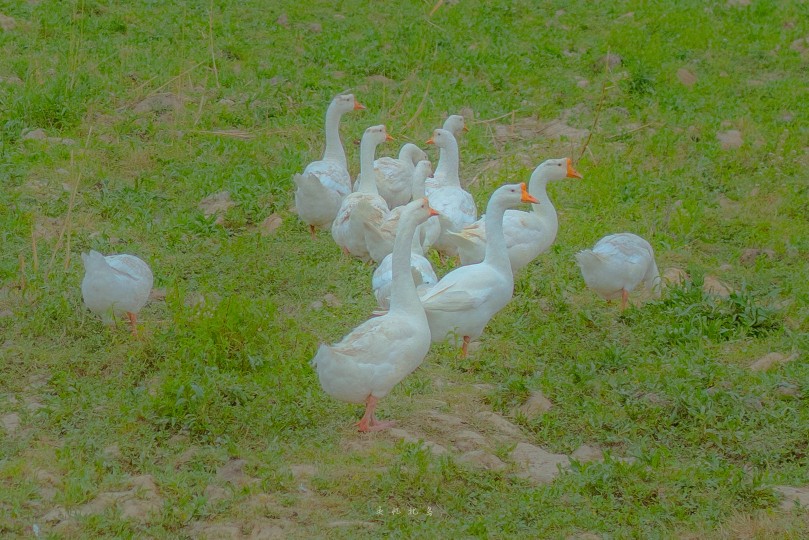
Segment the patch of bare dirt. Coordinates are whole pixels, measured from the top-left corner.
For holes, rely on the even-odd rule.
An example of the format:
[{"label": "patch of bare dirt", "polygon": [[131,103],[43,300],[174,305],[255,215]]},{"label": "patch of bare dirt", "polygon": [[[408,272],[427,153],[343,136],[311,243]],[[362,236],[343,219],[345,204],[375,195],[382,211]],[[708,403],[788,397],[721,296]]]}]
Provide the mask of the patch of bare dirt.
[{"label": "patch of bare dirt", "polygon": [[163,500],[151,475],[141,475],[128,479],[129,489],[118,491],[101,492],[92,500],[69,511],[61,506],[54,507],[40,518],[42,522],[55,524],[55,529],[69,527],[73,520],[73,516],[85,516],[101,514],[112,508],[117,508],[123,518],[141,522],[148,522],[151,516],[159,514],[163,504]]},{"label": "patch of bare dirt", "polygon": [[727,150],[737,149],[741,147],[743,143],[743,139],[740,131],[736,130],[729,130],[722,132],[718,132],[716,136],[722,149]]},{"label": "patch of bare dirt", "polygon": [[682,84],[688,88],[692,88],[697,81],[697,76],[687,68],[680,68],[677,72],[677,77],[681,84]]},{"label": "patch of bare dirt", "polygon": [[703,283],[703,291],[707,294],[728,298],[733,291],[732,287],[718,279],[717,277],[710,275],[705,275]]},{"label": "patch of bare dirt", "polygon": [[7,434],[11,435],[15,433],[19,429],[21,420],[19,414],[15,412],[13,412],[0,417],[0,424],[6,432]]},{"label": "patch of bare dirt", "polygon": [[776,366],[784,364],[796,360],[800,355],[796,352],[795,352],[788,356],[778,352],[771,352],[750,364],[749,369],[753,371],[766,371]]},{"label": "patch of bare dirt", "polygon": [[604,457],[600,447],[583,444],[571,454],[571,458],[583,463],[597,461],[603,461]]},{"label": "patch of bare dirt", "polygon": [[686,271],[682,269],[674,267],[666,268],[663,274],[663,284],[670,286],[677,286],[681,285],[687,281],[690,277]]},{"label": "patch of bare dirt", "polygon": [[539,390],[534,390],[526,401],[513,412],[514,415],[518,412],[524,415],[528,418],[535,418],[550,410],[554,404]]},{"label": "patch of bare dirt", "polygon": [[164,112],[181,108],[184,103],[184,99],[176,94],[165,92],[151,95],[145,98],[135,105],[133,109],[138,114],[151,112],[158,113]]},{"label": "patch of bare dirt", "polygon": [[269,216],[260,224],[259,228],[261,236],[269,236],[274,234],[277,230],[283,223],[283,219],[278,213],[274,213]]},{"label": "patch of bare dirt", "polygon": [[243,486],[259,481],[243,472],[247,463],[244,459],[232,459],[217,469],[216,476],[217,480],[224,483],[230,483],[236,486]]},{"label": "patch of bare dirt", "polygon": [[566,110],[559,118],[544,122],[532,117],[516,119],[510,124],[498,124],[494,126],[494,137],[501,142],[513,139],[534,139],[538,138],[549,139],[563,139],[575,141],[581,141],[589,135],[589,130],[570,126],[568,122],[570,114]]},{"label": "patch of bare dirt", "polygon": [[747,248],[742,251],[739,259],[740,263],[746,266],[750,266],[754,265],[757,259],[762,256],[770,260],[774,260],[776,255],[774,249],[764,248],[763,249],[757,248]]},{"label": "patch of bare dirt", "polygon": [[536,484],[543,484],[552,482],[562,471],[570,467],[570,461],[567,455],[547,452],[541,448],[525,442],[520,442],[511,453],[510,457],[522,470],[517,476],[525,478]]},{"label": "patch of bare dirt", "polygon": [[13,30],[16,26],[16,21],[13,17],[2,14],[0,14],[0,27],[2,30],[7,32]]},{"label": "patch of bare dirt", "polygon": [[210,217],[216,214],[218,215],[216,223],[220,224],[224,222],[224,215],[228,210],[237,205],[231,198],[229,191],[223,191],[208,196],[201,200],[198,207],[206,217]]}]

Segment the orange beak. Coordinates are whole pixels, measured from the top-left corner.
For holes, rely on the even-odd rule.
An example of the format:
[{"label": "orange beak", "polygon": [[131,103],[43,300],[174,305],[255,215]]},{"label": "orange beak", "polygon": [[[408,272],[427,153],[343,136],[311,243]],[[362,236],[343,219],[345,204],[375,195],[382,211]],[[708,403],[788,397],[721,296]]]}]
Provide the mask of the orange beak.
[{"label": "orange beak", "polygon": [[367,108],[359,102],[357,101],[355,101],[354,106],[354,110],[363,110]]},{"label": "orange beak", "polygon": [[391,141],[395,140],[391,135],[386,133],[386,141]]},{"label": "orange beak", "polygon": [[427,208],[430,216],[436,216],[440,215],[438,211],[437,211],[431,207],[430,208],[428,200],[426,197],[422,200],[427,204]]},{"label": "orange beak", "polygon": [[462,129],[463,132],[469,132],[469,129],[465,124]]},{"label": "orange beak", "polygon": [[530,203],[539,204],[539,201],[534,197],[528,193],[525,182],[520,184],[522,193],[521,198],[522,202]]},{"label": "orange beak", "polygon": [[426,144],[435,144],[434,141],[434,140],[432,137],[428,139],[425,143]]},{"label": "orange beak", "polygon": [[583,177],[580,173],[573,168],[572,164],[572,160],[569,158],[567,158],[567,177],[570,178],[577,178],[582,179]]}]

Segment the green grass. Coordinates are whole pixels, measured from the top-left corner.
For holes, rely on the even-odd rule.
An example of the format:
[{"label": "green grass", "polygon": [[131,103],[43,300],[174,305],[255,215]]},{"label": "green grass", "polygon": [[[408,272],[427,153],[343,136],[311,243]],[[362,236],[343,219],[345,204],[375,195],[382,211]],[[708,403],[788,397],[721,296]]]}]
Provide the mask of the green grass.
[{"label": "green grass", "polygon": [[[0,428],[0,535],[68,537],[217,537],[207,525],[280,527],[291,537],[314,537],[335,521],[371,522],[328,529],[335,536],[575,538],[587,532],[605,538],[802,538],[809,535],[807,511],[783,511],[773,486],[809,484],[809,241],[808,56],[789,46],[809,33],[807,4],[760,0],[748,6],[698,2],[457,2],[428,15],[433,2],[234,2],[116,2],[0,2],[16,25],[0,34],[0,417],[21,421],[11,434]],[[293,212],[292,176],[323,151],[322,116],[333,94],[351,89],[368,110],[344,116],[341,129],[353,175],[358,172],[358,141],[364,128],[383,121],[398,141],[379,149],[389,156],[406,140],[422,145],[447,114],[471,108],[470,132],[461,139],[461,172],[482,211],[490,192],[506,181],[526,181],[534,165],[549,157],[572,156],[585,179],[553,184],[549,193],[561,215],[555,246],[517,276],[513,302],[491,322],[472,358],[461,362],[449,346],[434,346],[423,365],[380,404],[380,414],[451,449],[443,457],[382,434],[360,437],[352,428],[360,410],[326,397],[308,363],[319,343],[337,341],[373,309],[369,266],[343,257],[326,231],[313,242]],[[584,443],[604,450],[604,462],[576,463],[551,484],[536,486],[512,473],[476,470],[460,463],[445,435],[419,415],[432,406],[473,423],[474,410],[492,410],[508,416],[536,389],[553,401],[553,408],[537,418],[515,417],[523,441],[568,455]],[[685,268],[693,280],[622,314],[587,291],[572,256],[604,235],[626,229],[651,241],[660,267]],[[108,330],[81,305],[81,251],[132,252],[149,262],[166,297],[143,309],[141,339],[131,339],[123,325]],[[56,526],[43,517],[57,506],[73,512],[105,493],[127,490],[139,474],[154,477],[160,511],[132,520],[113,507]],[[505,138],[495,128],[535,117],[543,122],[562,117],[573,127],[595,130],[581,159],[582,141],[548,138],[539,130]],[[235,203],[220,224],[197,208],[202,198],[227,189]],[[761,373],[747,368],[754,360],[772,351],[799,354],[797,360]],[[719,277],[736,290],[728,299],[707,295],[700,286],[707,275]],[[742,132],[742,148],[723,150],[715,134],[732,128]],[[230,482],[217,471],[232,458],[245,459],[243,474]],[[262,236],[258,225],[273,212],[284,219],[275,235]],[[24,132],[38,128],[74,144],[24,139]],[[166,93],[176,106],[142,110],[140,102]],[[747,266],[739,261],[745,248],[773,249]],[[493,452],[507,462],[515,440],[493,443]],[[692,88],[678,82],[680,67],[697,76]],[[606,71],[600,60],[608,51],[622,63]],[[331,292],[340,305],[311,306]],[[301,464],[314,465],[314,475],[293,472]]]}]

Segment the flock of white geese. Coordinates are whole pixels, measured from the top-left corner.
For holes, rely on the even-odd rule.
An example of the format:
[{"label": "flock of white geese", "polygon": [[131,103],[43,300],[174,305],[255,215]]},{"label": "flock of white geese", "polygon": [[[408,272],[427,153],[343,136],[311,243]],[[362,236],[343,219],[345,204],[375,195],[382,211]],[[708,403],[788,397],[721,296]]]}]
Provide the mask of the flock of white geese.
[{"label": "flock of white geese", "polygon": [[[432,342],[454,340],[466,357],[469,342],[480,336],[491,318],[511,301],[515,274],[551,246],[558,231],[558,217],[546,191],[547,182],[580,177],[569,158],[548,159],[537,166],[526,183],[505,184],[494,191],[480,220],[473,198],[462,186],[459,176],[459,153],[456,137],[466,130],[463,116],[451,115],[427,142],[439,148],[439,159],[434,171],[424,151],[414,144],[404,144],[397,158],[375,158],[377,146],[392,139],[382,124],[366,128],[360,143],[360,177],[352,184],[339,131],[342,114],[365,108],[350,93],[336,96],[327,109],[325,127],[326,145],[322,160],[314,161],[294,177],[296,211],[315,237],[317,228],[330,228],[333,239],[345,254],[378,263],[371,284],[381,309],[334,345],[322,344],[311,362],[326,393],[342,401],[366,405],[365,413],[357,424],[360,431],[377,431],[393,425],[375,418],[376,403],[422,363]],[[660,278],[650,243],[632,233],[620,233],[603,237],[593,248],[575,254],[587,286],[606,299],[620,298],[624,309],[629,293],[640,285],[660,295]],[[87,307],[109,325],[118,317],[127,316],[135,334],[137,313],[145,305],[153,284],[153,274],[146,263],[130,253],[105,256],[93,251],[81,255],[86,269],[81,291]],[[425,253],[430,249],[459,258],[461,265],[438,279]],[[533,205],[530,211],[516,210],[523,202]]]}]

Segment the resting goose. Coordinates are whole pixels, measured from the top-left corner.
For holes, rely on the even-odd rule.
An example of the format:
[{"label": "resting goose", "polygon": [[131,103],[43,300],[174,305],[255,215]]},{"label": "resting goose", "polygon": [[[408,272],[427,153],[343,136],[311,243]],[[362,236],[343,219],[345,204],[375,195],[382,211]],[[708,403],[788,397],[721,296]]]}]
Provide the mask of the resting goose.
[{"label": "resting goose", "polygon": [[641,284],[656,296],[660,297],[660,277],[651,245],[644,239],[632,233],[619,233],[606,236],[597,242],[592,250],[587,249],[578,252],[575,256],[587,286],[608,301],[620,297],[622,310],[627,307],[628,294]]},{"label": "resting goose", "polygon": [[153,273],[144,261],[133,255],[123,254],[105,256],[95,250],[80,254],[86,270],[81,287],[84,303],[93,313],[101,317],[103,324],[114,324],[114,319],[124,314],[128,317],[133,335],[137,334],[136,324],[137,314],[147,302],[153,283]]},{"label": "resting goose", "polygon": [[[568,178],[583,178],[573,167],[570,158],[548,159],[539,165],[532,173],[528,186],[528,192],[540,202],[534,205],[532,211],[507,210],[504,217],[503,229],[513,274],[528,264],[552,245],[558,232],[558,219],[556,211],[547,194],[547,182]],[[486,238],[485,217],[464,228],[457,233],[448,232],[448,240],[457,246],[462,265],[474,264],[482,261],[485,253]]]},{"label": "resting goose", "polygon": [[420,199],[407,204],[400,221],[392,258],[393,283],[389,311],[383,316],[372,318],[358,326],[335,345],[321,345],[311,363],[316,370],[323,390],[334,398],[351,403],[366,403],[365,413],[357,424],[360,432],[378,431],[389,427],[395,423],[376,420],[375,409],[379,399],[384,397],[402,380],[422,363],[430,347],[430,330],[411,275],[408,262],[416,226],[435,213],[430,207],[426,199]]},{"label": "resting goose", "polygon": [[384,198],[391,209],[404,205],[412,199],[412,179],[416,164],[420,161],[427,159],[426,153],[415,144],[407,143],[400,150],[398,158],[382,157],[374,161],[374,167],[379,194]]},{"label": "resting goose", "polygon": [[[364,222],[369,221],[380,223],[386,218],[390,211],[385,200],[378,194],[373,166],[374,153],[378,145],[392,139],[387,133],[384,125],[377,125],[366,129],[361,140],[360,151],[360,175],[358,179],[359,189],[344,198],[332,225],[332,235],[336,243],[342,248],[344,252],[361,258],[365,260],[369,258],[369,253],[365,239],[365,229]],[[372,208],[372,212],[354,216],[354,210],[362,200]]]},{"label": "resting goose", "polygon": [[296,185],[295,198],[296,210],[301,220],[308,224],[313,239],[315,235],[315,228],[327,226],[332,223],[340,207],[343,198],[351,192],[351,182],[347,166],[345,152],[339,136],[339,125],[341,117],[344,113],[365,108],[350,94],[336,96],[328,107],[326,115],[326,146],[322,159],[311,163],[305,168],[302,174],[297,174],[292,178]]},{"label": "resting goose", "polygon": [[477,211],[473,197],[461,187],[460,180],[458,175],[459,159],[457,142],[454,136],[448,131],[441,129],[436,129],[432,137],[427,142],[445,150],[445,155],[440,160],[433,177],[443,172],[442,184],[438,187],[430,189],[428,181],[425,188],[430,203],[441,215],[441,222],[442,232],[434,246],[439,251],[448,255],[454,255],[458,252],[456,246],[447,239],[446,231],[459,231],[464,227],[473,223],[477,217]]},{"label": "resting goose", "polygon": [[489,236],[484,259],[481,263],[457,268],[447,274],[436,284],[428,288],[420,294],[422,304],[427,314],[433,342],[440,342],[453,337],[462,338],[462,355],[466,356],[468,343],[480,335],[489,320],[509,302],[513,294],[514,283],[502,229],[503,214],[507,208],[516,206],[521,202],[538,203],[527,191],[524,183],[503,185],[495,191],[489,201],[485,218]]}]

